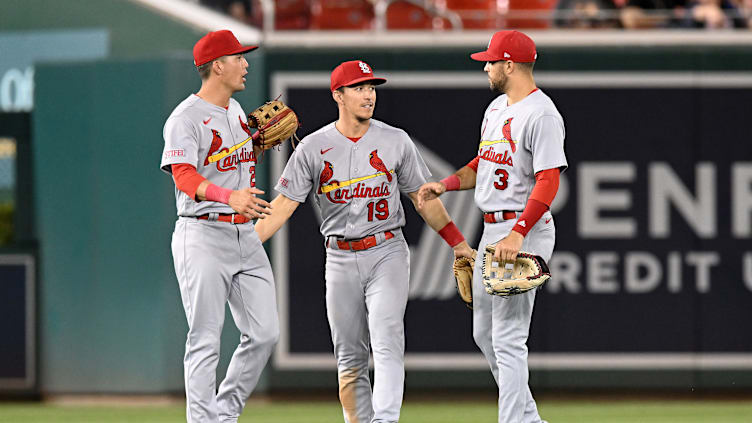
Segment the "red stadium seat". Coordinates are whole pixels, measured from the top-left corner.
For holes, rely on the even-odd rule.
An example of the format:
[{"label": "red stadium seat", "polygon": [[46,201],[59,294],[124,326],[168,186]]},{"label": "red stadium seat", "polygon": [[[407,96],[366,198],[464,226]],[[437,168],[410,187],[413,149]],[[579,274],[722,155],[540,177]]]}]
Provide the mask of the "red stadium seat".
[{"label": "red stadium seat", "polygon": [[[275,21],[274,25],[276,30],[287,30],[308,29],[310,25],[311,15],[311,0],[275,0]],[[263,28],[263,11],[259,0],[253,0],[252,7],[252,15],[251,19],[253,24]]]},{"label": "red stadium seat", "polygon": [[[556,8],[558,0],[509,0],[509,5],[510,15],[506,20],[506,27],[510,28],[531,29],[542,29],[550,27],[551,19],[550,12]],[[514,17],[515,12],[525,12],[525,17]]]},{"label": "red stadium seat", "polygon": [[395,1],[389,5],[386,14],[386,27],[389,29],[401,30],[410,29],[446,29],[450,27],[449,23],[444,19],[433,16],[423,8],[411,3],[404,1]]},{"label": "red stadium seat", "polygon": [[459,14],[463,24],[463,29],[500,29],[502,24],[501,19],[497,11],[497,6],[498,0],[436,0],[437,7],[445,6],[448,9]]},{"label": "red stadium seat", "polygon": [[368,0],[313,0],[311,10],[311,29],[369,29],[373,28],[374,13],[372,5]]}]

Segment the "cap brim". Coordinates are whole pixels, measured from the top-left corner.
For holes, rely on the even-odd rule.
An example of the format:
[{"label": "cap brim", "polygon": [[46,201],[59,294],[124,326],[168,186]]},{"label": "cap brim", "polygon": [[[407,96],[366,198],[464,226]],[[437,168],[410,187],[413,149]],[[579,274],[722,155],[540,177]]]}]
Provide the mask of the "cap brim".
[{"label": "cap brim", "polygon": [[380,85],[385,83],[388,81],[384,78],[372,77],[364,77],[348,82],[346,86],[344,84],[334,88],[333,91],[343,86],[349,87],[366,82],[370,82],[374,85]]},{"label": "cap brim", "polygon": [[250,45],[252,46],[244,46],[240,49],[231,53],[227,54],[230,55],[239,54],[243,54],[257,49],[260,46],[256,46]]},{"label": "cap brim", "polygon": [[482,52],[472,53],[470,57],[474,60],[484,62],[502,60],[497,57],[485,51]]}]

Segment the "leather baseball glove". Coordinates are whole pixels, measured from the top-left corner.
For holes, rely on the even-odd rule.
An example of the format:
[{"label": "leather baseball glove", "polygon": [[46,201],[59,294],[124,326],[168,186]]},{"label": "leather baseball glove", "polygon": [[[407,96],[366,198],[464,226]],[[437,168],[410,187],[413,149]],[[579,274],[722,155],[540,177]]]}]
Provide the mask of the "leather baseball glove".
[{"label": "leather baseball glove", "polygon": [[[299,142],[296,132],[300,125],[297,116],[293,110],[282,102],[277,100],[273,100],[265,103],[252,112],[248,116],[248,125],[258,130],[259,135],[254,139],[253,144],[260,147],[264,150],[270,149],[291,138]],[[293,149],[296,142],[292,141]]]},{"label": "leather baseball glove", "polygon": [[482,267],[483,273],[483,282],[487,293],[505,297],[524,293],[533,289],[539,288],[551,277],[549,268],[543,259],[539,256],[523,252],[518,253],[513,269],[498,266],[493,260],[495,245],[491,244],[487,246],[484,254]]},{"label": "leather baseball glove", "polygon": [[473,250],[473,258],[463,257],[456,257],[453,264],[453,270],[456,281],[456,286],[458,294],[467,307],[472,310],[472,291],[473,271],[477,252]]}]

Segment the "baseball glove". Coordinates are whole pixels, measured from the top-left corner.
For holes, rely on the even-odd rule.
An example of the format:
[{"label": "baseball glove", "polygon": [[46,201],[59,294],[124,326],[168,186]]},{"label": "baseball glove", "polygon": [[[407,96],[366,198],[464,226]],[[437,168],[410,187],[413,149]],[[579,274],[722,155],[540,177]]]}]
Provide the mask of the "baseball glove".
[{"label": "baseball glove", "polygon": [[[296,132],[300,125],[297,116],[293,110],[282,102],[277,100],[273,100],[265,103],[252,112],[248,116],[248,125],[253,128],[257,129],[259,133],[258,137],[254,139],[253,144],[260,147],[264,150],[270,149],[289,139],[293,138],[299,142]],[[291,143],[295,148],[295,141]]]},{"label": "baseball glove", "polygon": [[473,250],[473,258],[463,257],[456,257],[453,264],[453,270],[456,281],[456,285],[457,291],[462,301],[472,310],[472,291],[473,271],[477,252]]},{"label": "baseball glove", "polygon": [[[550,279],[550,271],[544,260],[539,256],[523,252],[518,253],[517,257],[512,270],[506,269],[493,262],[495,249],[495,245],[492,244],[487,246],[484,254],[482,267],[483,273],[483,283],[487,293],[500,296],[506,297],[523,293],[541,287],[544,283]],[[506,274],[511,274],[506,277]]]}]

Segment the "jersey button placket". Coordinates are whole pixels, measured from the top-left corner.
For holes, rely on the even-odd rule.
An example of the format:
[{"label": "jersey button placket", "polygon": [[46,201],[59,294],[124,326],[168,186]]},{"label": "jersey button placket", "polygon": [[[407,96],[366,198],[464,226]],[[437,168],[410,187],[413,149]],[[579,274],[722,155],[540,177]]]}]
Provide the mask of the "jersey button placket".
[{"label": "jersey button placket", "polygon": [[[348,217],[347,232],[351,238],[354,230],[355,225],[351,222],[358,217],[357,208],[355,205],[355,198],[351,198],[348,202]],[[350,159],[351,166],[350,175],[350,179],[358,178],[357,171],[357,157],[355,157],[355,152],[357,149],[357,144],[351,148]],[[353,185],[350,186],[352,192]]]}]

